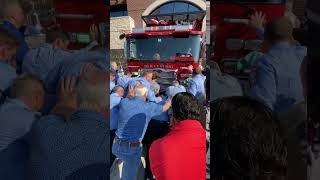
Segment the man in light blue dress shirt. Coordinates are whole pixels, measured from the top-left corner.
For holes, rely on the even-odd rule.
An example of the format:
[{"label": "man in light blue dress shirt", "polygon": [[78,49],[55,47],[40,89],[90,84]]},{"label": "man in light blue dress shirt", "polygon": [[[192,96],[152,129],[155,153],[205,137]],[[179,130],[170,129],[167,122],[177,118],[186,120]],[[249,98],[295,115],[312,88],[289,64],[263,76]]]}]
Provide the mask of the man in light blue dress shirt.
[{"label": "man in light blue dress shirt", "polygon": [[19,31],[19,30],[23,25],[25,21],[25,18],[23,9],[18,1],[7,1],[1,4],[3,11],[3,17],[4,21],[0,23],[0,27],[7,29],[12,35],[16,38],[20,45],[18,49],[17,47],[16,54],[17,63],[21,65],[22,62],[24,57],[28,51],[29,49],[27,42],[25,40],[24,34]]},{"label": "man in light blue dress shirt", "polygon": [[[45,114],[49,113],[52,108],[55,104],[56,100],[56,91],[58,87],[59,82],[64,78],[68,76],[73,76],[78,77],[82,72],[83,74],[85,69],[96,69],[101,72],[107,72],[108,70],[108,63],[104,63],[108,60],[105,59],[105,52],[87,52],[89,53],[84,53],[81,57],[74,59],[70,61],[63,62],[58,65],[51,70],[44,83],[46,92],[47,93],[46,98],[45,104],[42,112]],[[91,68],[86,68],[88,66]]]},{"label": "man in light blue dress shirt", "polygon": [[194,74],[188,85],[187,92],[188,92],[194,95],[198,99],[200,103],[204,103],[206,97],[205,84],[206,77],[202,74],[203,67],[200,65],[195,69]]},{"label": "man in light blue dress shirt", "polygon": [[[110,96],[110,142],[114,142],[113,141],[115,137],[115,133],[118,125],[119,109],[119,105],[124,95],[124,89],[123,87],[118,85],[113,88],[113,92]],[[115,157],[111,152],[111,162],[113,162],[115,158]],[[109,144],[111,144],[110,149],[112,152],[112,143]]]},{"label": "man in light blue dress shirt", "polygon": [[131,79],[132,81],[132,75],[129,71],[127,74],[123,76],[118,78],[117,83],[117,85],[119,85],[123,87],[125,88],[123,89],[127,89],[128,83]]},{"label": "man in light blue dress shirt", "polygon": [[5,94],[9,87],[12,83],[15,78],[17,77],[16,70],[13,65],[14,64],[10,64],[14,59],[16,53],[16,49],[19,45],[19,44],[15,37],[7,30],[1,27],[0,28],[0,99],[1,101],[1,96],[6,96]]},{"label": "man in light blue dress shirt", "polygon": [[112,150],[113,154],[115,155],[124,162],[123,166],[122,177],[123,180],[130,180],[135,177],[140,163],[140,159],[142,151],[142,140],[146,131],[149,121],[150,123],[151,118],[164,112],[168,110],[171,104],[171,100],[169,100],[163,105],[158,104],[151,102],[146,102],[148,95],[148,91],[147,87],[142,84],[137,84],[134,88],[134,93],[130,87],[128,95],[131,96],[133,92],[134,94],[131,99],[125,98],[120,102],[119,107],[118,127],[117,128],[115,140],[114,139]]},{"label": "man in light blue dress shirt", "polygon": [[110,130],[116,130],[118,125],[118,119],[117,121],[119,114],[119,109],[118,105],[119,105],[124,95],[124,91],[123,87],[119,86],[115,86],[113,90],[114,91],[110,96],[110,114]]},{"label": "man in light blue dress shirt", "polygon": [[[85,76],[81,76],[76,83],[73,79],[76,85],[66,89],[73,89],[62,97],[69,95],[74,98],[68,99],[64,102],[60,102],[62,109],[71,100],[76,102],[68,106],[66,110],[71,109],[70,115],[51,114],[42,118],[35,122],[32,128],[29,140],[30,148],[30,152],[28,162],[28,175],[27,179],[40,180],[48,179],[63,180],[68,176],[76,172],[80,169],[87,166],[100,163],[110,165],[109,151],[110,135],[109,119],[106,110],[109,103],[106,97],[107,77],[107,73],[99,72],[94,72]],[[104,175],[108,176],[110,174],[107,168]]]},{"label": "man in light blue dress shirt", "polygon": [[15,80],[12,86],[11,93],[11,97],[14,99],[8,99],[0,108],[0,151],[4,149],[11,143],[25,135],[30,129],[33,123],[37,117],[37,111],[39,111],[43,104],[44,98],[44,91],[42,82],[36,78],[30,75],[22,75]]},{"label": "man in light blue dress shirt", "polygon": [[[22,66],[22,72],[34,74],[42,80],[45,81],[47,77],[47,75],[51,75],[50,72],[52,70],[57,66],[62,63],[67,63],[68,61],[75,62],[79,62],[88,60],[90,58],[95,59],[98,57],[106,60],[105,55],[107,53],[102,53],[91,51],[86,50],[88,49],[74,50],[68,50],[69,39],[69,35],[61,29],[54,29],[46,33],[46,43],[41,44],[40,47],[32,49],[27,53],[24,59]],[[94,40],[91,44],[95,42]]]},{"label": "man in light blue dress shirt", "polygon": [[109,81],[109,91],[110,89],[109,93],[112,94],[113,92],[113,90],[116,85],[115,80],[115,76],[114,72],[110,70],[109,74],[110,74],[109,78],[110,76]]},{"label": "man in light blue dress shirt", "polygon": [[8,89],[12,83],[15,78],[17,77],[16,70],[10,65],[6,63],[2,60],[0,60],[0,91],[1,93],[5,93]]},{"label": "man in light blue dress shirt", "polygon": [[152,102],[156,102],[157,103],[162,101],[163,100],[159,97],[157,98],[154,93],[154,92],[151,87],[151,83],[153,76],[153,72],[151,71],[147,71],[145,72],[143,77],[132,78],[128,83],[127,88],[132,87],[139,83],[143,84],[148,90],[148,95],[147,97],[148,101]]},{"label": "man in light blue dress shirt", "polygon": [[[265,43],[268,47],[267,52],[261,57],[256,60],[252,71],[250,75],[250,80],[251,88],[249,92],[249,96],[260,101],[277,113],[287,111],[296,104],[304,100],[303,91],[300,75],[300,70],[301,64],[307,52],[306,48],[298,44],[294,41],[292,36],[293,28],[291,23],[287,18],[283,17],[268,23],[264,32]],[[262,15],[259,19],[265,18]],[[263,27],[260,23],[260,29]]]},{"label": "man in light blue dress shirt", "polygon": [[67,34],[61,30],[53,30],[46,33],[46,43],[41,44],[39,47],[32,49],[25,55],[24,60],[22,66],[22,72],[27,73],[31,73],[35,75],[44,81],[51,70],[57,65],[62,62],[72,59],[73,52],[67,50],[68,45],[69,41]]}]

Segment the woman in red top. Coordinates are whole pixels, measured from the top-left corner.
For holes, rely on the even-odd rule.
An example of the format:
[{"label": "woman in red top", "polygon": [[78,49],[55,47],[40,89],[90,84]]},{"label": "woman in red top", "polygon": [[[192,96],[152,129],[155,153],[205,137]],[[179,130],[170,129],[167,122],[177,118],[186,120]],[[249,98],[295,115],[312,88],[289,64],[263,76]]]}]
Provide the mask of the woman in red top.
[{"label": "woman in red top", "polygon": [[172,104],[173,118],[170,132],[164,137],[155,141],[151,146],[149,154],[151,169],[156,180],[206,180],[206,142],[205,129],[201,126],[200,119],[200,107],[197,102],[197,99],[192,95],[188,93],[180,93],[173,97]]}]

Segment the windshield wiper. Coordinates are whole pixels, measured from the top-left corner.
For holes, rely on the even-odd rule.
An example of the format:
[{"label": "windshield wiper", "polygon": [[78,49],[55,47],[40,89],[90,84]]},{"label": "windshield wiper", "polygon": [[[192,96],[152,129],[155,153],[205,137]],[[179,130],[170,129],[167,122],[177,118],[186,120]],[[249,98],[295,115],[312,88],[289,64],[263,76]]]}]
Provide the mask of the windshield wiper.
[{"label": "windshield wiper", "polygon": [[131,57],[128,59],[131,61],[137,61],[138,59],[139,58]]}]

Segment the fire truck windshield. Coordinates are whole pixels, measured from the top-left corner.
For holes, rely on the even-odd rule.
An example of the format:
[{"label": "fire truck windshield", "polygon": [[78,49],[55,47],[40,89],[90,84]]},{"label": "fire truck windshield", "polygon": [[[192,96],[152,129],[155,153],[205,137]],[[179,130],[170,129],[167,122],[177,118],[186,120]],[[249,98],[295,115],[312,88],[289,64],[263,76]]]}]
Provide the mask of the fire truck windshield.
[{"label": "fire truck windshield", "polygon": [[184,61],[193,61],[198,62],[200,54],[201,46],[201,35],[191,35],[189,36],[180,37],[166,36],[161,36],[144,38],[128,39],[127,44],[126,52],[128,57],[130,61],[151,61],[170,62],[179,61],[177,60]]}]

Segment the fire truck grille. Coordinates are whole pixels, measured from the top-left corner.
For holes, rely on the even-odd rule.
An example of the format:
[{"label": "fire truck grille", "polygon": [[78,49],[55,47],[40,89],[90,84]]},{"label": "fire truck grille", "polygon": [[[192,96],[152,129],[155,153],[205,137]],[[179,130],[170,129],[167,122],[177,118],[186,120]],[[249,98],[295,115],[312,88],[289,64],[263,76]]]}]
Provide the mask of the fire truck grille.
[{"label": "fire truck grille", "polygon": [[156,74],[158,78],[165,79],[173,79],[174,78],[175,80],[176,76],[176,73],[173,71],[167,71],[169,72],[161,71],[157,71]]},{"label": "fire truck grille", "polygon": [[166,71],[168,72],[162,71],[157,71],[156,76],[157,74],[157,83],[160,84],[161,88],[160,91],[164,91],[167,87],[171,85],[174,80],[176,80],[176,75],[175,71]]}]

